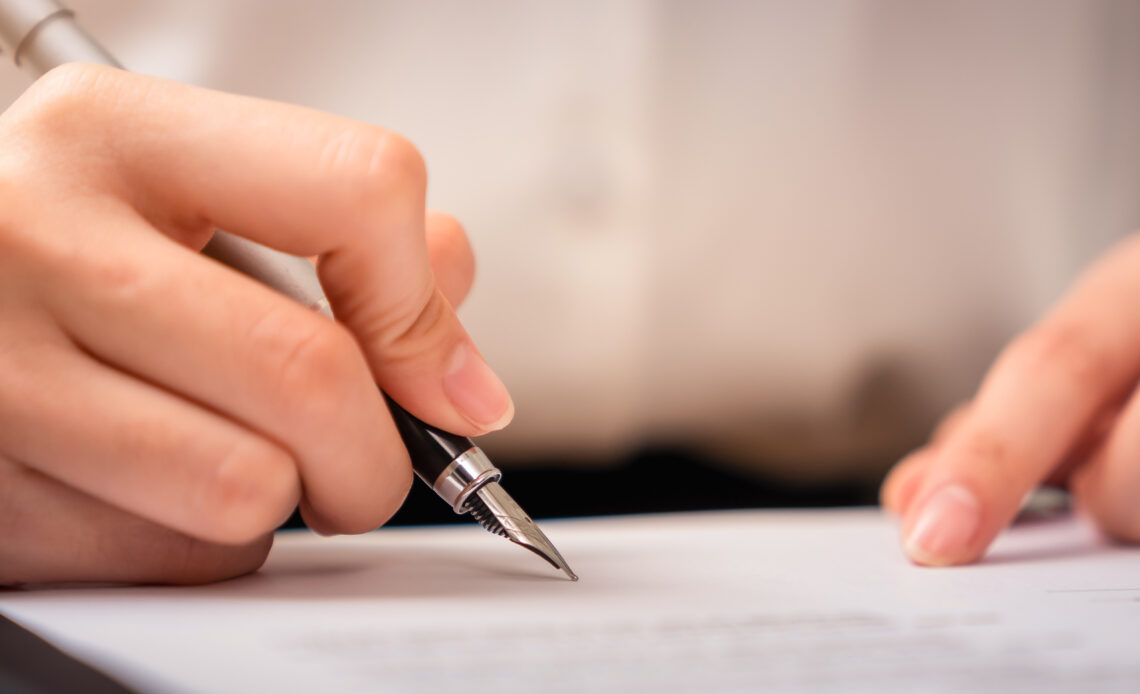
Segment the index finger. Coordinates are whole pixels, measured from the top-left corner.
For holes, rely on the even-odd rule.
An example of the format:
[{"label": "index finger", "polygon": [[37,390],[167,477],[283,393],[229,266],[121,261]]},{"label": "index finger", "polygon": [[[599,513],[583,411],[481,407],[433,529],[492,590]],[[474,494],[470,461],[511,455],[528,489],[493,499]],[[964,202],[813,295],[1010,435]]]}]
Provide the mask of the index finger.
[{"label": "index finger", "polygon": [[1131,238],[1094,265],[1050,314],[1008,346],[988,373],[967,415],[942,443],[925,472],[921,486],[902,521],[907,553],[918,563],[937,565],[964,563],[978,559],[999,531],[1013,520],[1024,497],[1061,462],[1103,410],[1118,402],[1140,377],[1140,272],[1140,238]]},{"label": "index finger", "polygon": [[35,112],[24,128],[47,128],[58,147],[40,154],[45,160],[55,156],[59,176],[74,171],[87,188],[96,180],[111,194],[131,202],[150,222],[180,240],[201,238],[217,226],[292,255],[320,256],[320,278],[338,319],[355,334],[381,387],[424,421],[470,436],[502,426],[513,411],[506,390],[484,362],[436,284],[425,241],[426,172],[421,155],[405,139],[382,128],[294,106],[221,93],[102,67],[69,65],[49,73],[15,107],[16,114],[29,103]]}]

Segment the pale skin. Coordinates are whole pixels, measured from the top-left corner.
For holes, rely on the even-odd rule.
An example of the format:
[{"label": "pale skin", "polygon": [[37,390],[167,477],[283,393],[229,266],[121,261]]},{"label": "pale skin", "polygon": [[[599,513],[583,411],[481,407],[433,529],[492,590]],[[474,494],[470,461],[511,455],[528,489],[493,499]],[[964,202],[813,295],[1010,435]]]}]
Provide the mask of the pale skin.
[{"label": "pale skin", "polygon": [[[380,128],[290,106],[227,95],[99,67],[65,65],[40,80],[0,118],[0,378],[0,585],[78,581],[198,583],[254,571],[266,559],[274,528],[299,504],[306,522],[323,533],[357,533],[381,526],[400,505],[412,480],[410,464],[376,384],[425,421],[468,436],[502,428],[514,413],[509,394],[476,349],[453,312],[471,285],[474,265],[465,234],[454,218],[425,210],[426,173],[422,157],[404,138]],[[217,227],[295,255],[314,256],[338,321],[332,321],[197,253]]]},{"label": "pale skin", "polygon": [[[255,571],[267,557],[274,528],[299,504],[307,523],[323,533],[356,533],[380,526],[399,507],[411,481],[410,465],[375,383],[425,421],[469,436],[502,428],[514,414],[510,397],[464,331],[453,310],[470,288],[475,265],[463,229],[452,217],[426,210],[424,162],[413,146],[394,132],[333,116],[97,67],[64,66],[37,82],[0,120],[0,585],[83,581],[201,583]],[[1131,393],[1140,377],[1140,314],[1131,306],[1140,289],[1140,238],[1109,252],[1050,314],[1002,353],[973,401],[948,419],[928,445],[898,464],[883,486],[883,504],[901,517],[905,551],[919,564],[948,565],[975,562],[1016,513],[1023,495],[1047,479],[1067,483],[1102,530],[1121,540],[1140,541],[1140,404]],[[329,320],[196,253],[218,227],[292,254],[313,256],[339,321]]]},{"label": "pale skin", "polygon": [[901,517],[905,550],[917,563],[938,566],[970,563],[980,559],[997,534],[1013,520],[1024,497],[1043,481],[1068,486],[1078,504],[1107,536],[1123,542],[1140,543],[1140,398],[1136,390],[1140,374],[1140,314],[1135,307],[1140,291],[1140,236],[1133,236],[1115,247],[1093,265],[1052,310],[1006,348],[989,371],[974,398],[946,418],[928,445],[899,462],[882,486],[883,505]]}]

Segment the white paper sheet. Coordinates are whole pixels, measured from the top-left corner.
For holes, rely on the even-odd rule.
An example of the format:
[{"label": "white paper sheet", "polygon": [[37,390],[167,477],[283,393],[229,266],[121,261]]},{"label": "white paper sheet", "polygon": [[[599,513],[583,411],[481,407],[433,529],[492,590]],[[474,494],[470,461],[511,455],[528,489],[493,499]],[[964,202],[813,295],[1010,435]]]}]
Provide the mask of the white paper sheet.
[{"label": "white paper sheet", "polygon": [[893,522],[873,510],[852,511],[715,513],[548,522],[543,526],[583,580],[573,584],[522,549],[473,527],[386,530],[363,537],[324,539],[301,533],[282,533],[265,568],[258,575],[201,588],[108,588],[0,592],[0,611],[145,692],[442,692],[452,687],[464,692],[961,692],[1140,691],[1140,549],[1109,546],[1079,520],[1020,525],[1002,537],[984,564],[948,570],[918,569],[902,559]]}]

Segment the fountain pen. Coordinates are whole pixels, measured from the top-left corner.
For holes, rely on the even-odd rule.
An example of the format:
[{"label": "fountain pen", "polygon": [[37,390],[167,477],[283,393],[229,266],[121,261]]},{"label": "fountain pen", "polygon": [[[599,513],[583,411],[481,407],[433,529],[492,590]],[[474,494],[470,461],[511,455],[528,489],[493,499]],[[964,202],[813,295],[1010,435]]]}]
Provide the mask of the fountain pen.
[{"label": "fountain pen", "polygon": [[[578,578],[544,533],[499,484],[502,474],[470,439],[447,432],[419,420],[386,395],[385,399],[411,459],[416,474],[459,514],[468,513],[486,529],[532,551],[575,582]],[[6,54],[19,66],[38,76],[65,62],[84,62],[123,67],[76,22],[74,13],[53,0],[0,0],[0,54]],[[332,312],[312,265],[308,260],[275,251],[219,230],[203,252],[333,319]]]}]

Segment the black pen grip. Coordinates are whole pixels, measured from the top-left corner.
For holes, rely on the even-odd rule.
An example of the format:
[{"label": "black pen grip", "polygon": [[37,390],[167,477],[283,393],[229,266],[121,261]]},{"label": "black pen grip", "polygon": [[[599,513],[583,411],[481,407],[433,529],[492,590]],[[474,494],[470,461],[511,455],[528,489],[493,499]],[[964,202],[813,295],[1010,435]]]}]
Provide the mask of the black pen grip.
[{"label": "black pen grip", "polygon": [[385,399],[405,446],[409,453],[415,472],[426,482],[431,485],[455,459],[476,445],[469,438],[450,433],[428,424],[412,415],[385,394]]}]

